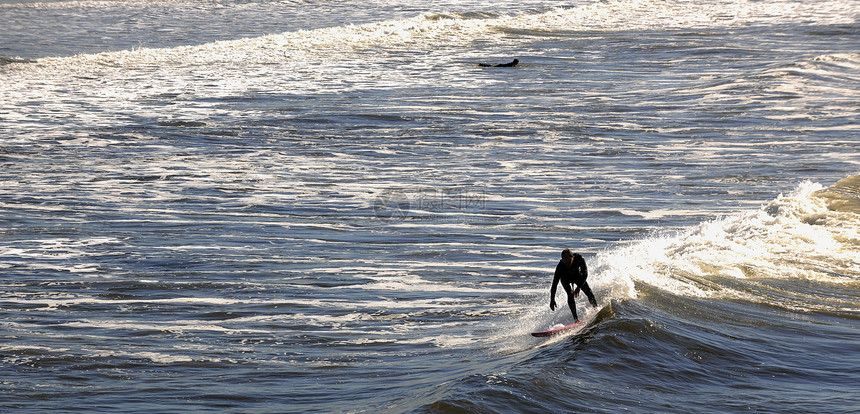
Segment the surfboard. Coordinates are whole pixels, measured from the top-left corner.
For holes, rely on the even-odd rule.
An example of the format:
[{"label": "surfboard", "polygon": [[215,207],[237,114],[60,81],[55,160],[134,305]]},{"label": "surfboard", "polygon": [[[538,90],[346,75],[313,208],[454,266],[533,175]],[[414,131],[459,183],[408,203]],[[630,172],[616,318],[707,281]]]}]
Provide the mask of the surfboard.
[{"label": "surfboard", "polygon": [[582,321],[576,323],[558,328],[553,329],[545,331],[536,332],[532,332],[531,335],[537,337],[546,337],[561,334],[565,332],[575,328],[583,325],[585,323]]}]

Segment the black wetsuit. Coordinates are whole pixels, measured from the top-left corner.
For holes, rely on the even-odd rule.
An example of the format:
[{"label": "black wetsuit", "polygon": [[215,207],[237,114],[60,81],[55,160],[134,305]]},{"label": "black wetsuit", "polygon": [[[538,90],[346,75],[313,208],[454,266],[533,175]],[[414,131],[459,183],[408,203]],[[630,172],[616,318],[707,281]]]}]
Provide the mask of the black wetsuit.
[{"label": "black wetsuit", "polygon": [[[588,274],[586,264],[582,256],[574,253],[570,268],[565,264],[564,260],[560,260],[556,268],[551,289],[551,304],[556,296],[557,285],[560,281],[567,295],[568,304],[575,320],[578,320],[575,304],[575,295],[579,293],[580,289],[584,292],[592,306],[596,307],[597,303],[595,297],[586,281]],[[572,291],[571,284],[576,284],[576,289]]]}]

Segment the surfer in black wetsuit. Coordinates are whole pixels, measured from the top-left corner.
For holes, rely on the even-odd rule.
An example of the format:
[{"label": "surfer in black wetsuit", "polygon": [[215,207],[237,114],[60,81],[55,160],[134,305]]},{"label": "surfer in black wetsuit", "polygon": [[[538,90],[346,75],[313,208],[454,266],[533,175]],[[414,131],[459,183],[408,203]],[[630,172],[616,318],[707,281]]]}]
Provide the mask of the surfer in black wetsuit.
[{"label": "surfer in black wetsuit", "polygon": [[512,62],[500,64],[495,64],[479,63],[480,68],[481,67],[514,67],[518,65],[519,61],[518,59],[514,59]]},{"label": "surfer in black wetsuit", "polygon": [[[586,281],[588,274],[586,264],[581,255],[573,253],[568,249],[562,250],[562,258],[556,268],[551,288],[551,295],[550,308],[554,311],[557,306],[555,301],[555,297],[558,283],[560,282],[567,295],[567,302],[570,309],[576,322],[579,321],[576,310],[575,303],[575,297],[578,297],[580,290],[585,293],[590,303],[593,307],[597,307],[597,302],[591,290]],[[572,291],[571,284],[576,284],[576,289]]]}]

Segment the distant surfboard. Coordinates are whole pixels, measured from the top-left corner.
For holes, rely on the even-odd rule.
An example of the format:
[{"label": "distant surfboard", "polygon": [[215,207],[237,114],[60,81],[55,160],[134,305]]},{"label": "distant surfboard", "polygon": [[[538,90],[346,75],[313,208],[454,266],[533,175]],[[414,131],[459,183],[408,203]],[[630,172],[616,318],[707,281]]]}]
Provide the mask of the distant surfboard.
[{"label": "distant surfboard", "polygon": [[544,331],[536,332],[532,332],[531,335],[537,337],[547,337],[556,335],[564,333],[572,329],[582,326],[585,322],[581,321],[570,325]]}]

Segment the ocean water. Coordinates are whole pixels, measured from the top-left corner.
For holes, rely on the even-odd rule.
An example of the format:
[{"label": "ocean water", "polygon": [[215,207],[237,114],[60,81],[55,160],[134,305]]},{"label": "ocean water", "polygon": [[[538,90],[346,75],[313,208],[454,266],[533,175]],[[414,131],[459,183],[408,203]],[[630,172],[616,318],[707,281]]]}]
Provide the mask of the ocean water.
[{"label": "ocean water", "polygon": [[[556,2],[540,1],[107,0],[42,2],[0,1],[0,377],[0,412],[249,412],[519,413],[558,412],[858,412],[860,392],[860,1],[626,0]],[[549,286],[563,247],[584,254],[599,307],[576,300],[589,323],[574,333],[541,340],[528,333],[572,321],[568,309],[549,311]],[[516,68],[480,67],[520,59]]]}]

